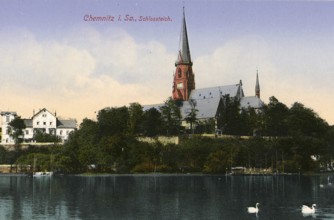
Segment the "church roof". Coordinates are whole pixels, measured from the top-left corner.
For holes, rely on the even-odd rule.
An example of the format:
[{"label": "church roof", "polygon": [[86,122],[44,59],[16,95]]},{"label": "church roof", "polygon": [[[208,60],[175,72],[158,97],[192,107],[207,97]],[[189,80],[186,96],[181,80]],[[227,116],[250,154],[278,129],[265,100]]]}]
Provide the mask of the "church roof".
[{"label": "church roof", "polygon": [[188,39],[186,23],[185,16],[184,7],[183,10],[183,20],[182,27],[180,35],[180,41],[179,52],[177,60],[175,64],[175,65],[182,64],[192,64],[191,60],[189,43]]},{"label": "church roof", "polygon": [[240,107],[242,108],[246,108],[250,107],[252,108],[259,109],[263,107],[264,105],[263,101],[259,98],[256,96],[250,96],[246,97],[243,97],[240,101]]},{"label": "church roof", "polygon": [[146,111],[152,108],[154,108],[159,111],[160,111],[160,108],[166,104],[162,103],[160,104],[145,105],[141,106],[143,107],[143,111]]},{"label": "church roof", "polygon": [[[230,97],[234,97],[239,96],[243,97],[244,95],[242,88],[239,87],[239,84],[238,84],[233,85],[220,86],[205,88],[192,90],[189,99],[192,99],[197,100],[202,99],[219,98],[225,95],[229,95]],[[240,94],[241,92],[241,96]]]},{"label": "church roof", "polygon": [[190,102],[192,101],[195,102],[195,107],[193,108],[197,109],[196,115],[197,119],[201,119],[214,118],[216,115],[218,108],[219,103],[221,99],[219,96],[218,98],[198,99],[194,101],[192,100],[183,102],[183,105],[180,109],[182,116],[183,119],[185,119],[191,111],[192,107]]}]

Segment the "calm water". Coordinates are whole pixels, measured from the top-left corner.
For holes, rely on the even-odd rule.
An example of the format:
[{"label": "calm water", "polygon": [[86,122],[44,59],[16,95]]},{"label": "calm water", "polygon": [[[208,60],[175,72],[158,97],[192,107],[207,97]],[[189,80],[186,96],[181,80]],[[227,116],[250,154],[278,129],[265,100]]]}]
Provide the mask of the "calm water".
[{"label": "calm water", "polygon": [[[0,219],[127,219],[258,219],[334,219],[334,186],[328,185],[327,176],[219,176],[195,175],[119,175],[91,177],[73,176],[66,176],[33,178],[26,176],[14,176],[0,175]],[[316,203],[318,208],[314,216],[302,216],[300,206],[304,203]],[[246,212],[246,206],[254,206],[256,202],[260,203],[260,211],[257,216]]]}]

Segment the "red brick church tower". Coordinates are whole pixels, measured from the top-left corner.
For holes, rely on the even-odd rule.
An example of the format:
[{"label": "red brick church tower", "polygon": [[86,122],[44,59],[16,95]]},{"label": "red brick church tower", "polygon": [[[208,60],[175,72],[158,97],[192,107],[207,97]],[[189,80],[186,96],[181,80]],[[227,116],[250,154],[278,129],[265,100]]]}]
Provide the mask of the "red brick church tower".
[{"label": "red brick church tower", "polygon": [[188,39],[187,32],[185,16],[184,7],[183,10],[183,20],[180,38],[180,45],[177,59],[175,63],[176,69],[174,75],[173,87],[173,91],[172,96],[173,100],[185,101],[189,99],[190,92],[195,88],[195,83],[194,74],[192,70],[192,63],[191,59]]}]

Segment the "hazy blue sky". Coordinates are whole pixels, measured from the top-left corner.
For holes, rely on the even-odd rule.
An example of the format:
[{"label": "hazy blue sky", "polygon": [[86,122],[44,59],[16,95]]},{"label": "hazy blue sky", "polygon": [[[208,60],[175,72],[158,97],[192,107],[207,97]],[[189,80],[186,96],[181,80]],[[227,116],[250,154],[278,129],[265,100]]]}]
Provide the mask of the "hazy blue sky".
[{"label": "hazy blue sky", "polygon": [[[0,90],[1,94],[0,111],[12,110],[25,117],[30,117],[33,111],[44,107],[66,118],[71,117],[80,120],[85,117],[94,118],[94,112],[108,106],[116,106],[127,105],[132,102],[147,104],[161,103],[171,95],[174,66],[178,49],[183,5],[185,9],[193,66],[197,88],[234,84],[243,81],[245,95],[250,96],[254,95],[256,70],[258,67],[261,90],[261,98],[267,103],[270,96],[274,96],[289,107],[297,101],[312,109],[331,124],[334,124],[333,74],[334,70],[334,1],[175,1],[159,0],[130,1],[46,0],[0,0]],[[141,16],[162,17],[169,17],[172,21],[160,22],[134,22],[118,21],[119,15],[123,20],[128,15],[137,19]],[[113,16],[115,21],[85,21],[84,16]]]}]

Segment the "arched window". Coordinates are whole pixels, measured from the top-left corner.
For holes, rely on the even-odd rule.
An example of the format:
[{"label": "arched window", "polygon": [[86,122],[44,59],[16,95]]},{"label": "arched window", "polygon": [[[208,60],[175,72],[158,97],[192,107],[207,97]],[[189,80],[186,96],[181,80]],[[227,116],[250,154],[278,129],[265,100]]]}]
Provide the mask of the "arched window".
[{"label": "arched window", "polygon": [[182,72],[181,68],[178,68],[178,77],[181,77]]}]

